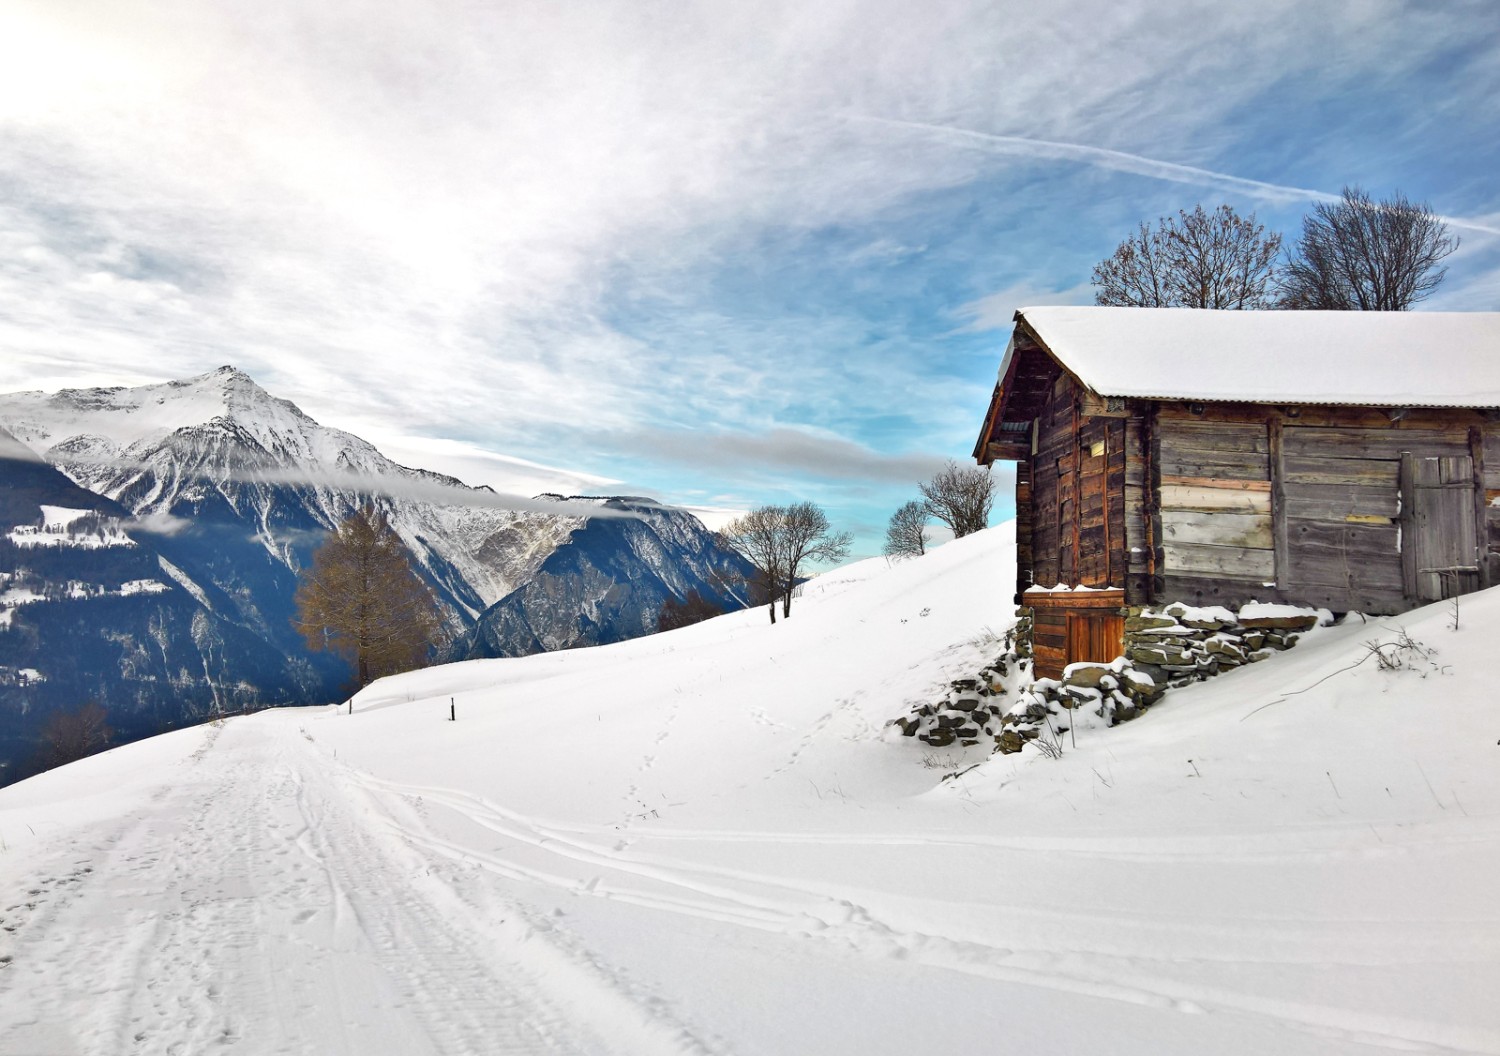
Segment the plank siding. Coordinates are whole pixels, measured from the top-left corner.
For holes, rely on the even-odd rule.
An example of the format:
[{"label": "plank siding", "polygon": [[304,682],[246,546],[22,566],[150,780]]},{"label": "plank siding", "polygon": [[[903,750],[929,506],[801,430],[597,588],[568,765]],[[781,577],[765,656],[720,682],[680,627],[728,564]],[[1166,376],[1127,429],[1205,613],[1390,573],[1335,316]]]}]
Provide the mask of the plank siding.
[{"label": "plank siding", "polygon": [[1275,581],[1275,567],[1270,466],[1270,436],[1265,422],[1234,423],[1166,418],[1159,420],[1161,492],[1161,542],[1165,575],[1186,580],[1201,578],[1262,584]]},{"label": "plank siding", "polygon": [[1122,434],[1124,466],[1124,476],[1121,488],[1121,505],[1123,528],[1123,543],[1126,558],[1125,599],[1127,605],[1144,605],[1149,603],[1151,595],[1151,562],[1149,470],[1145,446],[1146,424],[1140,417],[1124,421]]},{"label": "plank siding", "polygon": [[1034,568],[1033,505],[1031,481],[1032,462],[1028,459],[1018,463],[1016,469],[1016,585],[1014,603],[1020,606],[1025,590],[1034,583]]}]

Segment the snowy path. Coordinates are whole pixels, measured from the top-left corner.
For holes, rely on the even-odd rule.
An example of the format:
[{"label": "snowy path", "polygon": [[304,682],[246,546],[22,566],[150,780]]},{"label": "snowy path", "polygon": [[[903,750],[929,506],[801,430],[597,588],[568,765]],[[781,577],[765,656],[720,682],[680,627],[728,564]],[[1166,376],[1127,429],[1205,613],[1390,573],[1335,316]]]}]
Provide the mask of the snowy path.
[{"label": "snowy path", "polygon": [[[687,1051],[697,1046],[649,1012],[612,1019],[608,1000],[580,1007],[575,978],[558,983],[558,954],[530,941],[530,927],[498,919],[482,930],[426,864],[379,834],[386,829],[375,801],[340,781],[289,722],[238,722],[205,729],[203,747],[141,806],[105,827],[82,829],[35,862],[20,901],[7,900],[0,986],[0,1053],[185,1054],[229,1049],[253,1053],[538,1053]],[[549,982],[561,991],[562,1006],[546,991]]]}]

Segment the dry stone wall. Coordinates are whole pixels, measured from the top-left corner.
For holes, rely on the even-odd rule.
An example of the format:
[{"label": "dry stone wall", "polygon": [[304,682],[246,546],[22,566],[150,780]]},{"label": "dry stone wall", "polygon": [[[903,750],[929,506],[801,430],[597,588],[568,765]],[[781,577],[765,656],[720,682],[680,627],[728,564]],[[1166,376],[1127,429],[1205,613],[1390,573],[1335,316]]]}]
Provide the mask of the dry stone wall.
[{"label": "dry stone wall", "polygon": [[1259,660],[1295,645],[1301,634],[1334,620],[1327,610],[1251,603],[1236,611],[1221,607],[1199,608],[1179,604],[1126,610],[1123,655],[1108,663],[1069,664],[1060,679],[1035,679],[1031,662],[1032,611],[1019,609],[1017,622],[1000,642],[1000,654],[971,678],[955,679],[948,688],[890,725],[934,748],[992,745],[992,752],[1015,753],[1036,742],[1042,751],[1061,751],[1061,735],[1081,724],[1111,726],[1136,718],[1168,691]]}]

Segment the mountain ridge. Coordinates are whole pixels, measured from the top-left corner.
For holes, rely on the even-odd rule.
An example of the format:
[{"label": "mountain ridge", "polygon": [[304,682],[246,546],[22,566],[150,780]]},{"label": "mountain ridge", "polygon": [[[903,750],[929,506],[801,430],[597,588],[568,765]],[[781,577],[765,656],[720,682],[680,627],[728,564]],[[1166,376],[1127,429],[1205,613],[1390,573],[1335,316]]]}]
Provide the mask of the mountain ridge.
[{"label": "mountain ridge", "polygon": [[[343,695],[343,663],[309,651],[293,625],[295,583],[317,545],[342,521],[366,504],[387,518],[432,589],[453,635],[461,641],[487,612],[532,582],[552,558],[544,584],[510,604],[523,617],[485,635],[482,655],[510,655],[617,640],[654,631],[656,614],[666,599],[693,591],[714,593],[709,576],[730,577],[739,567],[692,515],[647,498],[541,496],[516,509],[491,488],[472,488],[455,477],[399,464],[357,435],[321,425],[290,401],[271,395],[242,370],[227,366],[195,377],[143,386],[0,394],[0,423],[9,438],[0,445],[0,493],[19,480],[20,466],[46,466],[72,487],[109,505],[120,531],[156,556],[166,589],[184,595],[174,628],[185,620],[223,629],[219,637],[250,634],[261,646],[238,648],[193,688],[180,719],[201,718],[203,699],[222,699],[221,684],[248,685],[235,699],[252,699],[257,685],[273,690],[265,703],[311,703]],[[28,594],[26,605],[1,606],[9,633],[0,634],[0,676],[47,653],[18,643],[18,632],[50,617]],[[63,683],[54,681],[46,692],[0,687],[0,706],[23,711],[43,696],[55,708]],[[36,503],[18,502],[0,532],[41,530],[46,516]],[[134,677],[121,666],[113,694],[96,677],[85,695],[131,699],[122,687]],[[587,531],[591,523],[640,521],[643,528]]]}]

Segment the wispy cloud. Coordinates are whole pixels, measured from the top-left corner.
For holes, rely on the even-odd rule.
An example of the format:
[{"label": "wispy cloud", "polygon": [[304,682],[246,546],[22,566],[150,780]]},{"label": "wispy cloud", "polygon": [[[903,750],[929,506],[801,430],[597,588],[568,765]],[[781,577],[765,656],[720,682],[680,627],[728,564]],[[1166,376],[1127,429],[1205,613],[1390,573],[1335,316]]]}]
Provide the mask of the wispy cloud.
[{"label": "wispy cloud", "polygon": [[[1471,231],[1452,280],[1480,297],[1494,230],[1498,78],[1489,1],[1229,4],[1085,0],[1060,11],[1042,4],[883,0],[652,3],[393,5],[367,0],[266,0],[254,7],[194,0],[10,0],[0,21],[0,389],[185,378],[229,361],[324,422],[400,436],[447,437],[524,458],[573,476],[680,486],[685,456],[646,444],[632,464],[608,440],[644,428],[763,437],[766,457],[815,488],[835,487],[828,465],[893,481],[890,452],[963,450],[999,357],[985,328],[1007,311],[995,290],[1074,291],[1132,222],[1178,207],[1183,187],[1261,204],[1284,220],[1348,182],[1404,184]],[[763,471],[728,448],[712,451],[727,494],[750,496]],[[773,429],[841,436],[876,458],[801,450]]]},{"label": "wispy cloud", "polygon": [[709,433],[647,429],[618,437],[618,443],[650,456],[707,470],[751,471],[767,475],[792,475],[829,481],[916,485],[942,466],[944,457],[933,454],[886,454],[843,439],[785,427],[758,433]]}]

